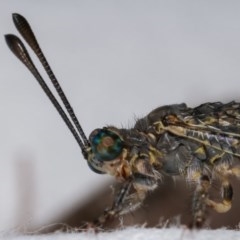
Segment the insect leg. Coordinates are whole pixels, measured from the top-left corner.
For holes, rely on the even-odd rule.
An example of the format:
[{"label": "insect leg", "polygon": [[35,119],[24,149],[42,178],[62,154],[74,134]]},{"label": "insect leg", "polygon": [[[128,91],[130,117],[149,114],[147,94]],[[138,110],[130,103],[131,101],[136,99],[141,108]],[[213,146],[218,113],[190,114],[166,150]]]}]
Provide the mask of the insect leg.
[{"label": "insect leg", "polygon": [[198,228],[202,226],[205,220],[206,210],[207,206],[212,208],[216,211],[220,213],[222,213],[226,212],[230,210],[232,204],[233,190],[231,185],[227,178],[223,179],[221,184],[222,192],[222,198],[223,198],[222,202],[217,202],[213,200],[209,199],[208,194],[210,187],[210,181],[208,176],[204,175],[200,178],[200,179],[195,191],[193,201],[193,227],[197,227]]},{"label": "insect leg", "polygon": [[220,213],[223,213],[229,211],[231,207],[232,203],[233,191],[232,187],[230,183],[227,179],[224,179],[222,182],[222,187],[221,185],[222,191],[222,198],[223,198],[222,202],[216,202],[212,200],[208,199],[206,199],[206,204],[212,208],[216,211]]},{"label": "insect leg", "polygon": [[198,228],[202,227],[203,224],[205,220],[206,210],[206,201],[208,198],[208,194],[210,186],[210,181],[208,176],[206,175],[202,175],[199,179],[194,193],[192,205],[193,219],[193,227],[197,227]]},{"label": "insect leg", "polygon": [[119,215],[123,207],[122,205],[126,198],[129,193],[130,187],[131,189],[132,183],[130,182],[126,182],[117,193],[113,203],[111,207],[105,210],[103,214],[97,219],[92,223],[96,226],[102,226],[108,219],[113,218]]},{"label": "insect leg", "polygon": [[120,189],[117,193],[113,203],[111,207],[104,210],[103,214],[101,215],[95,220],[91,222],[84,223],[81,227],[83,230],[91,228],[93,228],[95,231],[102,227],[106,221],[119,215],[120,215],[121,210],[123,209],[122,205],[124,201],[129,193],[129,191],[132,186],[132,182],[128,181],[122,185]]},{"label": "insect leg", "polygon": [[148,191],[147,189],[137,187],[134,180],[134,182],[133,182],[132,180],[127,182],[122,185],[119,191],[117,191],[114,201],[111,207],[105,210],[103,214],[91,224],[89,225],[94,227],[95,226],[100,227],[108,220],[127,213],[134,210],[139,207],[145,198]]}]

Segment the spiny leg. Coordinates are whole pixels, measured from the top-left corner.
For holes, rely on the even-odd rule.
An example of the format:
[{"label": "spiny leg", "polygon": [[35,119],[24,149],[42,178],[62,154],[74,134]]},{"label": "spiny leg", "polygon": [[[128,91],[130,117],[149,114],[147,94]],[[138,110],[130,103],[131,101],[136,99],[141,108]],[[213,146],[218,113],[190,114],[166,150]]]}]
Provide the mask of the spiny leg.
[{"label": "spiny leg", "polygon": [[215,169],[215,171],[218,175],[219,178],[221,182],[221,189],[222,201],[220,202],[216,202],[212,200],[208,199],[206,202],[208,206],[212,208],[216,211],[220,213],[222,213],[226,212],[230,210],[232,205],[233,191],[231,184],[229,181],[229,176],[234,176],[238,178],[240,177],[240,166],[234,166],[234,167],[227,165],[224,162],[223,164],[219,164]]},{"label": "spiny leg", "polygon": [[108,219],[116,217],[121,211],[123,207],[122,205],[126,198],[129,193],[130,187],[131,189],[132,183],[130,182],[128,182],[124,184],[123,185],[120,190],[121,191],[118,191],[115,198],[111,208],[106,209],[102,215],[92,223],[96,226],[102,226]]},{"label": "spiny leg", "polygon": [[193,223],[191,227],[195,227],[200,228],[204,224],[206,215],[206,200],[207,200],[209,195],[210,181],[208,176],[204,175],[202,175],[199,179],[199,180],[196,187],[193,198],[192,207],[193,219]]},{"label": "spiny leg", "polygon": [[139,172],[137,171],[132,173],[132,175],[129,179],[124,182],[119,191],[115,194],[115,198],[111,208],[105,210],[103,214],[96,220],[94,221],[94,225],[101,226],[109,219],[122,215],[134,210],[139,207],[140,207],[146,196],[148,191],[149,192],[157,187],[157,182],[158,178],[156,178],[148,161],[144,158],[140,158],[136,163],[135,167],[140,165],[140,169],[144,172]]},{"label": "spiny leg", "polygon": [[83,230],[87,230],[92,229],[95,231],[99,230],[104,224],[108,219],[115,217],[118,215],[121,208],[120,206],[128,194],[132,184],[131,182],[124,183],[121,187],[120,191],[117,193],[111,208],[107,208],[97,219],[91,222],[87,222],[82,225],[81,228]]},{"label": "spiny leg", "polygon": [[[100,229],[107,221],[118,216],[125,214],[135,209],[140,206],[142,202],[145,198],[147,193],[147,191],[142,189],[136,189],[133,182],[132,181],[128,181],[122,185],[119,191],[116,193],[114,201],[111,207],[105,210],[103,214],[93,222],[87,223],[81,226],[81,229],[85,230],[90,229],[92,229],[96,231]],[[130,193],[131,189],[132,190],[134,191]]]},{"label": "spiny leg", "polygon": [[233,190],[231,185],[227,178],[224,178],[221,183],[222,202],[217,202],[213,200],[209,199],[209,194],[208,194],[210,187],[210,182],[209,178],[205,175],[203,175],[200,179],[195,191],[193,201],[193,227],[201,228],[204,223],[206,214],[206,207],[210,207],[216,211],[220,213],[222,213],[226,212],[230,210],[232,204]]}]

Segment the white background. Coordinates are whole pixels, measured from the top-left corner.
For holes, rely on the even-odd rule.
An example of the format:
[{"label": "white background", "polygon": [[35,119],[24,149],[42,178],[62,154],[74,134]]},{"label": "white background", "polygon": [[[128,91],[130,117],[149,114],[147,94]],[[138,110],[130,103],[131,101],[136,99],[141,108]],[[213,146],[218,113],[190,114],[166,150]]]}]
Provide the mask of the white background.
[{"label": "white background", "polygon": [[[133,126],[135,116],[142,117],[156,107],[167,104],[186,102],[190,107],[209,101],[218,101],[227,102],[233,100],[240,101],[240,1],[155,1],[151,0],[147,1],[83,1],[79,0],[63,1],[59,0],[45,1],[10,0],[6,1],[0,0],[0,58],[0,222],[0,229],[7,229],[17,224],[23,202],[22,195],[31,186],[32,192],[33,224],[42,224],[65,212],[75,204],[85,200],[106,181],[107,177],[91,172],[83,158],[78,146],[63,122],[34,79],[24,67],[12,54],[6,46],[3,35],[7,33],[17,33],[12,22],[11,13],[16,12],[20,13],[28,19],[49,61],[73,107],[87,135],[95,128],[110,124],[120,127]],[[29,172],[20,167],[29,167]]]}]

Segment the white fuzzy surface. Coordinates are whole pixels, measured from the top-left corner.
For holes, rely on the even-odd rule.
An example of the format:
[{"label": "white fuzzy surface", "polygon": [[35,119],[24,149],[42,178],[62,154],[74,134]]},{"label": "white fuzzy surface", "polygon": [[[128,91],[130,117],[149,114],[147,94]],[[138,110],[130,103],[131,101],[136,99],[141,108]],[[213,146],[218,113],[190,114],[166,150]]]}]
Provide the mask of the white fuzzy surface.
[{"label": "white fuzzy surface", "polygon": [[2,235],[0,239],[9,240],[53,240],[51,239],[58,240],[86,240],[84,239],[93,240],[124,240],[128,239],[133,240],[141,240],[143,239],[154,240],[158,239],[163,240],[181,240],[185,239],[190,240],[190,239],[199,240],[213,240],[211,239],[224,240],[228,239],[235,240],[240,240],[240,231],[234,230],[221,229],[215,230],[205,230],[191,231],[187,229],[179,228],[158,229],[154,228],[150,229],[142,228],[136,228],[132,227],[123,230],[119,230],[111,232],[98,233],[96,234],[92,232],[78,233],[57,233],[45,235],[26,236],[22,236],[9,234]]}]

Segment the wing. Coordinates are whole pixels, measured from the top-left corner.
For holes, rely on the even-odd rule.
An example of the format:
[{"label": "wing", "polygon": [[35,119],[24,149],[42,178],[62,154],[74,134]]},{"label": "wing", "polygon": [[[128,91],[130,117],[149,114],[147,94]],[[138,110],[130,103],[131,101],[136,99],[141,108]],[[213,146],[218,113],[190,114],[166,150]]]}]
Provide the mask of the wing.
[{"label": "wing", "polygon": [[189,108],[185,103],[160,107],[152,111],[144,118],[138,120],[134,128],[138,129],[139,131],[148,132],[154,128],[156,134],[160,134],[164,132],[167,132],[179,138],[183,138],[190,142],[194,142],[199,144],[199,146],[204,146],[208,148],[214,149],[218,152],[222,153],[226,153],[240,157],[240,103],[232,102],[225,104],[218,102],[211,103],[206,103],[194,108]]},{"label": "wing", "polygon": [[235,156],[240,157],[240,103],[232,102],[225,104],[218,102],[212,103],[206,103],[192,109],[186,107],[186,111],[181,112],[179,115],[165,116],[165,130],[166,130],[174,134],[199,143],[205,147],[214,149],[221,153],[227,153]]},{"label": "wing", "polygon": [[240,103],[232,102],[225,104],[218,102],[212,103],[206,103],[201,105],[197,107],[192,110],[191,116],[185,116],[184,121],[187,125],[192,126],[196,128],[201,128],[208,129],[212,131],[217,131],[215,132],[226,134],[230,136],[236,136],[240,137]]}]

